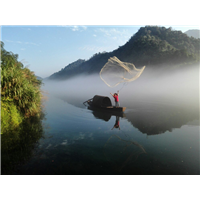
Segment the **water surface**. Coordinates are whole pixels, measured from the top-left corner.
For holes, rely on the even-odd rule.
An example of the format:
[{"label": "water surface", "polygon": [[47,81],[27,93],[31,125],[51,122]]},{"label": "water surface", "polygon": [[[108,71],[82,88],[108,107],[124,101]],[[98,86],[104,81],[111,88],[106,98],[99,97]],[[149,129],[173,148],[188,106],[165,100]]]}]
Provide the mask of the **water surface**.
[{"label": "water surface", "polygon": [[[127,109],[122,117],[117,116],[102,112],[89,110],[83,105],[81,99],[78,105],[69,99],[65,96],[62,98],[49,94],[49,99],[45,103],[45,118],[42,123],[44,131],[43,137],[37,142],[33,149],[30,157],[18,165],[10,174],[55,174],[62,175],[79,174],[83,175],[94,174],[100,175],[125,174],[129,175],[148,174],[199,174],[199,120],[198,112],[181,107],[159,103],[154,103],[147,101],[139,102],[135,101],[132,105],[127,105]],[[115,127],[117,121],[119,121],[119,128]]]},{"label": "water surface", "polygon": [[[2,157],[1,161],[2,167],[2,174],[18,174],[79,175],[104,175],[120,174],[129,175],[179,174],[188,175],[199,174],[200,167],[199,162],[199,87],[199,68],[194,69],[181,72],[180,71],[175,74],[165,75],[164,71],[156,76],[154,71],[146,73],[135,82],[119,88],[111,89],[104,84],[98,76],[82,77],[62,82],[46,82],[42,89],[48,92],[48,100],[44,102],[44,106],[45,118],[41,120],[33,120],[26,123],[19,136],[15,135],[2,136]],[[119,116],[99,111],[93,111],[84,106],[83,102],[97,94],[100,95],[109,96],[114,104],[111,93],[115,92],[120,89],[120,105],[127,107],[124,114]]]}]

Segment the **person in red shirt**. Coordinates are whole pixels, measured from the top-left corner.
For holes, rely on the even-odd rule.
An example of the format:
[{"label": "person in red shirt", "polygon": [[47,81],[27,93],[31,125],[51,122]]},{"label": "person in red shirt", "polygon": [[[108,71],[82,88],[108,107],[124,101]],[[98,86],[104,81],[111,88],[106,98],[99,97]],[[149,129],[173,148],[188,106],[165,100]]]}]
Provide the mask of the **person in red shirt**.
[{"label": "person in red shirt", "polygon": [[115,101],[115,106],[118,107],[119,107],[119,96],[118,98],[119,94],[119,91],[116,92],[118,93],[114,93],[114,96],[111,92],[110,94],[114,97]]}]

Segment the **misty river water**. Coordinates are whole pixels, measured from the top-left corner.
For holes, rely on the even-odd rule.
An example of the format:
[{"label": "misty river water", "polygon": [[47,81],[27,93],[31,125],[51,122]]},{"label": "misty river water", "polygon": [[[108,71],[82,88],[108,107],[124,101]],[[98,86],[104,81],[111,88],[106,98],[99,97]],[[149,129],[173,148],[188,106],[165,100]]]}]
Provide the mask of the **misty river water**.
[{"label": "misty river water", "polygon": [[[128,175],[181,174],[186,175],[199,174],[200,167],[199,146],[199,118],[198,95],[181,102],[175,97],[172,102],[170,95],[165,96],[157,94],[156,98],[150,98],[148,87],[144,91],[134,89],[133,85],[126,86],[120,90],[120,105],[127,107],[123,115],[118,116],[100,111],[94,111],[87,108],[83,102],[97,94],[109,96],[114,104],[112,97],[108,92],[116,92],[112,89],[101,85],[101,82],[95,86],[84,81],[85,87],[77,82],[73,84],[69,81],[60,83],[46,82],[43,87],[43,90],[48,92],[48,100],[44,101],[45,111],[45,117],[42,122],[44,132],[42,137],[38,140],[31,151],[30,156],[9,173],[12,174],[76,175],[110,175],[117,174]],[[173,95],[180,92],[175,88]],[[114,127],[117,122],[119,123],[119,128]],[[155,93],[155,89],[153,89],[151,95]],[[167,101],[167,97],[169,97],[170,101]]]}]

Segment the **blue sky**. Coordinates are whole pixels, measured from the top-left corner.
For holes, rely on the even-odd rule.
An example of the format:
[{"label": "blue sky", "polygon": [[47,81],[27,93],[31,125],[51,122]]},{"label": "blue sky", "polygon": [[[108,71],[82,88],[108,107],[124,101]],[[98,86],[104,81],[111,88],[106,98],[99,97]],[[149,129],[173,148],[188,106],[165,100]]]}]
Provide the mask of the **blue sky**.
[{"label": "blue sky", "polygon": [[[144,25],[130,26],[87,26],[81,25],[83,26],[1,26],[1,39],[5,45],[5,49],[19,55],[19,59],[24,65],[29,67],[30,70],[35,72],[35,74],[44,78],[60,70],[69,64],[79,59],[83,59],[87,60],[96,53],[105,51],[108,52],[112,51],[125,44],[131,37],[134,34]],[[170,26],[175,30],[180,30],[184,32],[190,29],[199,28],[196,26]]]}]

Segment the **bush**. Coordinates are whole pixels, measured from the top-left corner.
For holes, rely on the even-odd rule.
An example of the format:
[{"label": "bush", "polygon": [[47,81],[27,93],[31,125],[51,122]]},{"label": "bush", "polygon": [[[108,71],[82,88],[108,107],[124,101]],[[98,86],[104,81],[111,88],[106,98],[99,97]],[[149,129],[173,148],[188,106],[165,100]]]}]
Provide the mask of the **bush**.
[{"label": "bush", "polygon": [[1,41],[1,101],[2,107],[1,114],[2,128],[1,133],[8,132],[15,129],[21,123],[23,118],[28,118],[32,116],[40,115],[41,111],[41,94],[40,87],[42,82],[39,80],[37,78],[28,68],[24,67],[22,63],[18,61],[18,55],[11,52],[7,52],[4,48],[4,45]]},{"label": "bush", "polygon": [[19,126],[22,121],[23,118],[22,117],[20,114],[20,113],[16,107],[16,106],[12,100],[10,99],[5,99],[2,101],[1,99],[1,134],[3,133],[7,133],[15,131],[18,131]]}]

